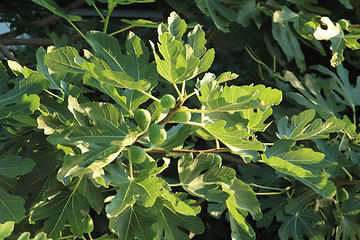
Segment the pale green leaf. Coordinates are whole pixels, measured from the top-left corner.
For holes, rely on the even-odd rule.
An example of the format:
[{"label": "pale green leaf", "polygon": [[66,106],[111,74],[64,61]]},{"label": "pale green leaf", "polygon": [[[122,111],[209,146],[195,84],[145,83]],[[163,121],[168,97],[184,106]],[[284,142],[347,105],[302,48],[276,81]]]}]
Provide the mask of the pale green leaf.
[{"label": "pale green leaf", "polygon": [[200,25],[196,25],[194,29],[191,31],[189,33],[187,37],[188,37],[188,44],[192,47],[194,56],[200,58],[206,51],[206,49],[205,44],[206,44],[205,33],[202,29]]},{"label": "pale green leaf", "polygon": [[224,87],[220,87],[217,82],[213,81],[209,83],[203,84],[199,90],[201,95],[198,96],[199,101],[204,105],[206,110],[210,112],[214,111],[227,112],[231,112],[242,111],[255,108],[264,109],[271,106],[276,105],[280,103],[282,99],[282,92],[276,89],[272,89],[263,85],[236,86]]},{"label": "pale green leaf", "polygon": [[27,158],[23,158],[19,156],[12,155],[8,155],[0,159],[0,175],[11,178],[14,178],[20,175],[24,175],[32,170],[35,164],[31,159]]},{"label": "pale green leaf", "polygon": [[23,206],[25,202],[25,201],[22,197],[18,196],[11,195],[0,187],[0,223],[4,223],[10,221],[14,221],[17,223],[21,221],[25,216],[25,209]]},{"label": "pale green leaf", "polygon": [[156,233],[154,231],[151,226],[156,222],[156,215],[152,212],[141,206],[134,205],[127,208],[118,215],[114,217],[109,217],[109,229],[117,234],[118,234],[120,240],[130,240],[137,239],[142,240],[153,239],[156,237]]},{"label": "pale green leaf", "polygon": [[166,149],[164,150],[169,151],[183,144],[186,138],[188,138],[193,130],[194,127],[190,125],[185,125],[179,124],[175,126],[168,131],[167,132],[168,135],[167,138],[163,144],[161,144],[161,148]]},{"label": "pale green leaf", "polygon": [[[4,107],[0,107],[0,118],[11,117],[17,119],[19,120],[17,121],[25,120],[25,115],[30,114],[31,114],[40,107],[40,99],[38,95],[34,94],[32,94],[28,96],[25,94],[14,104],[9,106]],[[30,121],[32,120],[28,119],[26,119]],[[34,124],[29,124],[32,125]]]},{"label": "pale green leaf", "polygon": [[128,208],[134,205],[137,197],[139,197],[144,207],[151,207],[155,202],[158,193],[162,185],[157,177],[153,177],[143,176],[140,172],[138,176],[133,179],[129,177],[126,171],[120,161],[117,161],[115,165],[109,165],[109,174],[103,176],[106,182],[111,182],[109,183],[119,187],[115,196],[110,197],[105,201],[111,201],[106,207],[106,211],[109,216],[116,216],[121,213]]},{"label": "pale green leaf", "polygon": [[10,236],[11,232],[12,233],[14,226],[15,222],[13,221],[10,221],[0,224],[0,239],[4,239],[6,237]]},{"label": "pale green leaf", "polygon": [[[200,154],[194,159],[192,155],[186,155],[180,158],[178,165],[179,178],[181,185],[186,191],[195,196],[201,197],[206,199],[210,201],[220,202],[224,201],[228,198],[229,194],[219,189],[222,183],[229,184],[235,177],[235,172],[233,169],[226,167],[219,167],[214,161],[214,154]],[[204,170],[205,172],[201,174]]]},{"label": "pale green leaf", "polygon": [[330,176],[331,175],[324,171],[322,172],[314,172],[315,177],[303,177],[295,176],[293,177],[300,181],[304,184],[311,188],[317,193],[321,195],[325,198],[334,196],[336,192],[336,188],[333,182],[329,180]]},{"label": "pale green leaf", "polygon": [[[175,39],[180,40],[182,39],[183,35],[187,29],[187,25],[184,20],[179,17],[175,11],[174,11],[170,13],[170,15],[167,20],[168,24],[168,30],[171,35],[175,37]],[[163,34],[161,33],[163,32],[159,32],[159,35]],[[161,28],[159,28],[159,31],[161,31]]]},{"label": "pale green leaf", "polygon": [[37,50],[36,54],[37,66],[37,70],[42,73],[43,73],[45,77],[49,80],[50,84],[49,87],[50,89],[61,90],[62,88],[60,82],[58,82],[58,79],[54,78],[53,77],[49,72],[49,70],[44,61],[44,57],[46,53],[45,49],[42,47],[41,47]]},{"label": "pale green leaf", "polygon": [[47,238],[47,234],[42,232],[35,234],[37,235],[33,238],[30,238],[30,232],[25,232],[21,234],[17,239],[18,240],[52,240],[51,238]]}]

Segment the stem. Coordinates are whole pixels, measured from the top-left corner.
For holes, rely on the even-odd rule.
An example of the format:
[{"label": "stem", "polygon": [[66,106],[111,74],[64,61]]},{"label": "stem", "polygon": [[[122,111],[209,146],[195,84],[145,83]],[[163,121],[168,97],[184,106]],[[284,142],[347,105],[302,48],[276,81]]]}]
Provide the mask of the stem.
[{"label": "stem", "polygon": [[134,26],[131,25],[131,26],[126,27],[114,32],[110,34],[108,35],[111,36],[112,36],[125,31],[134,27]]},{"label": "stem", "polygon": [[173,85],[180,98],[181,102],[182,101],[184,100],[183,97],[183,96],[175,83],[173,83]]},{"label": "stem", "polygon": [[185,82],[186,81],[182,82],[182,86],[181,95],[184,96],[185,96]]},{"label": "stem", "polygon": [[103,21],[105,21],[106,20],[103,15],[96,6],[95,3],[91,6],[93,6]]},{"label": "stem", "polygon": [[93,240],[92,235],[91,237],[91,233],[88,233],[89,239],[92,240]]},{"label": "stem", "polygon": [[255,195],[279,195],[283,193],[284,192],[269,192],[265,193],[255,193]]},{"label": "stem", "polygon": [[68,21],[73,28],[86,40],[86,39],[85,35],[81,32],[73,22],[68,20]]},{"label": "stem", "polygon": [[133,179],[134,179],[133,172],[133,168],[132,163],[131,154],[132,153],[128,152],[129,160],[129,166],[130,178]]},{"label": "stem", "polygon": [[267,189],[272,190],[282,191],[283,192],[289,190],[290,187],[288,187],[284,189],[272,187],[270,187],[259,185],[253,183],[249,184],[249,185],[259,188]]},{"label": "stem", "polygon": [[45,92],[54,97],[59,99],[60,100],[64,101],[64,98],[62,98],[57,95],[46,89],[44,89]]},{"label": "stem", "polygon": [[140,92],[152,99],[157,102],[161,103],[161,100],[150,94],[143,90],[140,91]]},{"label": "stem", "polygon": [[109,2],[108,0],[108,3],[110,6],[108,9],[107,15],[105,21],[103,31],[105,34],[107,31],[107,30],[109,22],[110,16],[112,12],[117,4],[117,1],[115,4],[114,1],[110,3]]},{"label": "stem", "polygon": [[70,235],[68,236],[57,238],[60,240],[66,239],[70,239],[74,237],[74,235]]},{"label": "stem", "polygon": [[352,181],[353,179],[353,178],[351,174],[349,173],[345,167],[342,167],[342,170],[348,175],[350,183]]},{"label": "stem", "polygon": [[191,121],[187,122],[184,122],[184,124],[191,125],[195,126],[204,127],[204,124],[199,123],[195,122],[189,122]]},{"label": "stem", "polygon": [[177,183],[175,184],[167,184],[171,187],[175,187],[182,186],[182,184],[181,183]]},{"label": "stem", "polygon": [[215,137],[216,148],[219,149],[220,148],[220,144],[218,139],[216,138]]}]

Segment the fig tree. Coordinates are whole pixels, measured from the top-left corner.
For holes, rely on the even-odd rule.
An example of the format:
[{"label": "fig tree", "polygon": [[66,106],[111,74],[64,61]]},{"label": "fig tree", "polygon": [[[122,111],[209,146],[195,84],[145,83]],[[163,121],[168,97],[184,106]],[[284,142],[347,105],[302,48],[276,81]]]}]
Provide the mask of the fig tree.
[{"label": "fig tree", "polygon": [[132,163],[139,164],[143,162],[146,158],[146,153],[144,149],[138,146],[132,146],[130,147],[129,148],[129,158],[131,159]]},{"label": "fig tree", "polygon": [[169,94],[164,95],[161,99],[161,104],[164,108],[169,109],[170,109],[174,107],[176,103],[176,99],[171,95]]},{"label": "fig tree", "polygon": [[154,145],[158,145],[162,144],[165,140],[167,136],[166,131],[163,127],[157,124],[152,124],[149,129],[149,136],[150,142],[154,144]]},{"label": "fig tree", "polygon": [[134,111],[134,118],[137,124],[143,131],[147,129],[149,126],[151,119],[151,115],[148,110],[142,109],[137,109],[135,110]]},{"label": "fig tree", "polygon": [[[191,118],[191,113],[189,112],[185,112],[180,111],[176,112],[172,117],[171,120],[175,122],[188,122]],[[183,109],[187,109],[187,107],[183,107]]]}]

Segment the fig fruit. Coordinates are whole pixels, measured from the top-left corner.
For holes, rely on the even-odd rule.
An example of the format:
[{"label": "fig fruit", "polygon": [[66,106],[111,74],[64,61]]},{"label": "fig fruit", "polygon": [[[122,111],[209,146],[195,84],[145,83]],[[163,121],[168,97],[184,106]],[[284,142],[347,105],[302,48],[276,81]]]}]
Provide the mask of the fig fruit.
[{"label": "fig fruit", "polygon": [[166,130],[161,126],[157,124],[152,124],[149,129],[149,136],[150,142],[154,144],[154,145],[158,145],[162,144],[165,140],[167,136]]},{"label": "fig fruit", "polygon": [[[185,112],[180,111],[176,112],[172,117],[171,120],[175,122],[188,122],[191,118],[191,113],[189,112]],[[183,107],[183,109],[188,109],[185,107]]]},{"label": "fig fruit", "polygon": [[132,163],[139,164],[145,161],[146,157],[146,153],[144,149],[138,146],[132,146],[130,147],[129,148],[129,158],[131,159]]},{"label": "fig fruit", "polygon": [[142,109],[137,109],[135,110],[134,111],[134,118],[137,124],[143,131],[147,129],[149,129],[148,128],[150,124],[151,119],[151,115],[148,110]]},{"label": "fig fruit", "polygon": [[170,109],[174,107],[176,103],[176,99],[171,95],[169,94],[164,95],[161,99],[161,104],[164,108],[169,109]]}]

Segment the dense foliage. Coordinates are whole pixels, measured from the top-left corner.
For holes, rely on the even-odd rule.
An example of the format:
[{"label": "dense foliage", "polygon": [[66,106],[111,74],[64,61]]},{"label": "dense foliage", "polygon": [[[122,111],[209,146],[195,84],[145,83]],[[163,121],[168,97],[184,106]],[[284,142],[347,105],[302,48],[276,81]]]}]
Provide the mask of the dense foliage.
[{"label": "dense foliage", "polygon": [[[11,33],[0,35],[0,49],[4,56],[0,69],[0,239],[260,239],[355,239],[360,239],[360,142],[359,125],[360,85],[359,71],[360,25],[356,24],[360,15],[360,3],[355,0],[339,0],[321,4],[316,0],[182,0],[153,1],[149,0],[96,0],[76,1],[66,8],[66,2],[50,0],[8,1],[0,5],[2,21],[10,23]],[[153,20],[137,19],[115,19],[110,16],[117,8],[151,6],[164,13],[164,19]],[[67,13],[82,4],[94,9],[100,17],[83,17]],[[27,34],[31,39],[14,39],[21,34]],[[18,45],[27,47],[7,48],[3,45]]]}]

